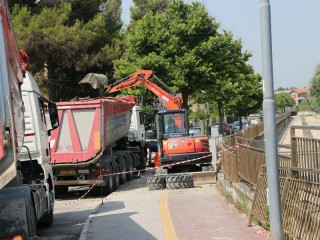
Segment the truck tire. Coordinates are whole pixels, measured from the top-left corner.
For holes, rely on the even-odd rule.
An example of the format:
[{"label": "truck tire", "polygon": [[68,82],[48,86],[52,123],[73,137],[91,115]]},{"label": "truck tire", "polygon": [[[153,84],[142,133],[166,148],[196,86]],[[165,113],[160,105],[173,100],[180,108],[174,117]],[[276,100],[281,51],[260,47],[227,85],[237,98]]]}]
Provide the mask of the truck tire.
[{"label": "truck tire", "polygon": [[167,175],[166,178],[166,188],[169,189],[173,189],[188,188],[192,188],[194,187],[193,176],[192,174],[176,174],[174,175]]},{"label": "truck tire", "polygon": [[[32,199],[30,199],[29,200],[30,204],[28,208],[27,209],[27,213],[29,217],[28,221],[29,227],[29,234],[30,238],[32,238],[37,235],[37,231],[36,226],[37,226],[36,219],[36,214],[34,204]],[[31,198],[31,196],[29,197]]]},{"label": "truck tire", "polygon": [[42,221],[38,223],[39,227],[50,227],[52,225],[53,221],[53,209],[50,209],[49,212],[46,212],[42,220],[40,220]]},{"label": "truck tire", "polygon": [[140,158],[140,154],[136,152],[133,153],[134,156],[136,168],[139,170],[141,170]]},{"label": "truck tire", "polygon": [[36,222],[36,215],[34,203],[30,189],[28,186],[20,186],[18,187],[10,187],[1,189],[0,196],[0,224],[1,228],[0,233],[1,236],[10,236],[18,234],[21,234],[23,239],[32,239],[37,235]]},{"label": "truck tire", "polygon": [[105,186],[94,186],[92,190],[91,191],[92,195],[97,196],[106,196],[108,193],[108,186],[107,188],[108,181],[108,177],[104,177],[104,182]]},{"label": "truck tire", "polygon": [[127,175],[125,172],[127,171],[126,161],[123,155],[121,155],[120,162],[119,161],[120,171],[123,174],[120,174],[120,183],[122,184],[126,183],[127,178],[126,174]]},{"label": "truck tire", "polygon": [[139,156],[138,152],[137,154],[133,152],[131,152],[131,156],[133,160],[133,167],[137,169],[139,166]]},{"label": "truck tire", "polygon": [[[105,186],[106,190],[105,195],[107,194],[111,194],[113,192],[114,188],[114,184],[113,179],[114,179],[114,175],[109,175],[105,177],[107,181]],[[107,167],[107,173],[109,174],[113,174],[114,172],[111,164],[109,163]]]},{"label": "truck tire", "polygon": [[[114,190],[114,191],[118,189],[120,184],[120,175],[118,174],[116,174],[112,177],[115,177],[113,178],[114,188],[113,186]],[[120,171],[118,163],[115,160],[113,163],[113,169],[114,171],[112,172],[116,173],[119,173]]]},{"label": "truck tire", "polygon": [[[50,206],[48,206],[49,210],[49,212],[48,210],[40,221],[39,220],[38,226],[43,227],[50,227],[52,225],[53,221],[53,209],[50,204]],[[53,193],[51,192],[50,191],[51,199],[55,199],[53,197]]]},{"label": "truck tire", "polygon": [[127,176],[127,180],[130,181],[133,179],[133,163],[134,159],[132,158],[131,154],[126,154],[127,172],[128,170]]},{"label": "truck tire", "polygon": [[147,163],[147,156],[145,156],[145,152],[143,151],[141,151],[141,160],[140,165],[141,169],[146,169]]},{"label": "truck tire", "polygon": [[64,195],[67,194],[68,190],[68,186],[56,186],[54,187],[55,189],[55,195],[56,197],[60,195]]},{"label": "truck tire", "polygon": [[166,188],[166,176],[165,176],[157,175],[159,176],[155,176],[149,177],[147,179],[148,184],[148,188],[150,191],[155,190],[161,190]]}]

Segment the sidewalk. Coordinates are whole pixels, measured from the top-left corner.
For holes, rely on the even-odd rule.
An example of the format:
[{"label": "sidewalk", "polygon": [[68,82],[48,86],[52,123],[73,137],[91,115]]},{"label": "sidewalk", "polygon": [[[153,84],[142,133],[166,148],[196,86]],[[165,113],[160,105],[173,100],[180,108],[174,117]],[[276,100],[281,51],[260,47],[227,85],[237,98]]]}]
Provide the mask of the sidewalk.
[{"label": "sidewalk", "polygon": [[[300,115],[298,116],[292,117],[292,120],[289,125],[285,131],[285,132],[278,141],[279,144],[288,145],[292,144],[291,143],[290,128],[290,126],[294,126],[298,125],[301,126],[303,125],[302,120],[303,117],[305,121],[308,126],[320,126],[320,119],[317,118],[311,115]],[[311,130],[311,133],[313,138],[320,139],[320,130]],[[304,135],[303,130],[299,129],[295,130],[295,135],[298,137],[303,137]]]},{"label": "sidewalk", "polygon": [[[130,189],[130,185],[124,185],[125,188],[117,191],[107,197],[104,204],[99,207],[88,219],[83,229],[80,239],[115,239],[119,240],[136,239],[226,239],[238,239],[242,240],[253,239],[266,239],[264,230],[259,227],[247,227],[248,220],[245,215],[241,213],[231,205],[227,205],[226,201],[218,191],[215,184],[198,186],[190,189],[165,190],[149,191],[146,186],[147,173],[144,177],[134,180],[139,182],[135,189]],[[168,229],[168,224],[172,221],[172,230]]]}]

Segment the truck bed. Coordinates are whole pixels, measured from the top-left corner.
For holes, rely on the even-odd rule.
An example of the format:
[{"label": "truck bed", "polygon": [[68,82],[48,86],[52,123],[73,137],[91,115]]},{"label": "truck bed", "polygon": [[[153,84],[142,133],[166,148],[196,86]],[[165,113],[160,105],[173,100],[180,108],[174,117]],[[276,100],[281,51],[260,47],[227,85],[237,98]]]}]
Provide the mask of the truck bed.
[{"label": "truck bed", "polygon": [[50,145],[52,156],[52,165],[84,163],[96,159],[102,154],[105,149],[126,136],[129,131],[130,123],[131,110],[135,103],[133,95],[121,98],[100,98],[89,101],[63,102],[57,103],[60,126],[52,132],[50,139]]}]

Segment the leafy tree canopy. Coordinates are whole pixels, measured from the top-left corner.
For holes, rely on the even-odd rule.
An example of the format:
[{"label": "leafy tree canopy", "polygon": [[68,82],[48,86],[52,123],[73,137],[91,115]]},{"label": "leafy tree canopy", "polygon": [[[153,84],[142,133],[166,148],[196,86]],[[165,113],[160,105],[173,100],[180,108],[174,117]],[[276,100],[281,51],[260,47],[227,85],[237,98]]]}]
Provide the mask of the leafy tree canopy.
[{"label": "leafy tree canopy", "polygon": [[124,77],[137,70],[144,69],[153,69],[158,77],[162,79],[177,92],[182,93],[185,107],[187,108],[187,100],[189,95],[194,92],[205,80],[200,77],[205,74],[200,74],[204,69],[202,66],[201,49],[202,43],[206,42],[209,38],[217,35],[217,29],[219,24],[215,22],[214,18],[210,17],[201,3],[184,4],[182,0],[169,3],[165,11],[161,13],[156,13],[148,12],[141,20],[133,22],[129,29],[127,37],[128,43],[128,48],[123,58],[119,60],[115,61],[115,74],[119,77]]},{"label": "leafy tree canopy", "polygon": [[310,82],[310,101],[311,107],[314,111],[319,112],[320,112],[320,63],[315,69],[314,75],[313,76]]},{"label": "leafy tree canopy", "polygon": [[276,110],[277,109],[279,109],[287,107],[292,107],[294,104],[294,100],[289,93],[278,93],[280,94],[276,94],[274,99],[275,99]]},{"label": "leafy tree canopy", "polygon": [[[102,4],[98,7],[94,4],[90,7],[81,1],[72,1],[73,4],[60,1],[40,1],[35,10],[25,6],[15,5],[13,9],[13,20],[19,47],[27,52],[30,57],[31,65],[31,70],[34,74],[41,73],[42,78],[48,78],[50,99],[55,100],[72,98],[76,95],[80,96],[81,92],[73,91],[60,85],[66,86],[73,88],[79,88],[77,84],[87,72],[100,72],[112,74],[113,66],[112,61],[121,56],[123,49],[122,43],[123,41],[120,31],[122,24],[120,19],[121,15],[121,0],[111,0]],[[86,9],[96,13],[90,13],[91,19],[77,18],[72,6],[78,6],[80,12]],[[82,7],[74,3],[78,2]],[[90,1],[82,1],[87,3]],[[89,93],[81,93],[85,95]]]},{"label": "leafy tree canopy", "polygon": [[200,102],[216,102],[219,110],[219,115],[221,119],[223,110],[236,110],[243,114],[261,108],[262,98],[261,77],[255,74],[251,66],[246,63],[251,56],[249,52],[242,50],[241,40],[235,40],[229,31],[218,31],[219,23],[207,13],[203,4],[197,3],[186,4],[181,0],[169,1],[169,3],[164,11],[144,11],[140,20],[134,21],[129,25],[127,38],[128,48],[123,58],[115,62],[115,74],[119,77],[124,77],[137,70],[144,69],[151,69],[171,87],[177,92],[182,93],[184,108],[188,108],[188,96],[193,96]]},{"label": "leafy tree canopy", "polygon": [[146,15],[149,11],[153,13],[160,13],[164,12],[169,2],[172,2],[172,0],[133,0],[134,6],[130,7],[131,17],[132,20],[138,20],[142,19],[142,17]]}]

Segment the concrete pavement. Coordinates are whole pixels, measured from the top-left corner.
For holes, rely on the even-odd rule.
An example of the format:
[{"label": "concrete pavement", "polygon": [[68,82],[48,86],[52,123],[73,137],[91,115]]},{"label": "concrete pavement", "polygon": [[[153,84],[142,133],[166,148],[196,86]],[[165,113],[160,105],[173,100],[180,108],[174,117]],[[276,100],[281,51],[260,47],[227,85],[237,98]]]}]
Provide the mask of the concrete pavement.
[{"label": "concrete pavement", "polygon": [[[304,114],[302,113],[297,116],[292,117],[292,119],[288,126],[284,131],[278,138],[278,142],[279,144],[288,145],[288,147],[291,143],[290,128],[290,126],[301,126],[304,124],[303,123],[309,126],[320,126],[320,119],[310,114]],[[320,139],[320,130],[311,130],[311,134],[313,138]],[[296,129],[294,134],[298,137],[303,137],[304,135],[304,131],[300,129]]]},{"label": "concrete pavement", "polygon": [[196,186],[192,189],[167,190],[149,191],[147,188],[147,176],[153,175],[147,172],[143,177],[122,186],[121,189],[113,193],[105,198],[104,204],[99,206],[94,213],[90,215],[83,229],[80,239],[115,239],[119,240],[138,239],[218,239],[266,239],[266,232],[258,226],[254,227],[247,227],[247,220],[246,216],[232,206],[227,204],[224,198],[217,189],[215,184],[211,184]]}]

